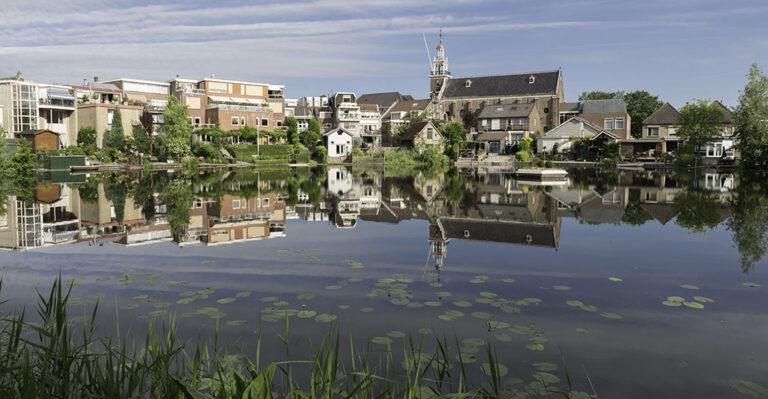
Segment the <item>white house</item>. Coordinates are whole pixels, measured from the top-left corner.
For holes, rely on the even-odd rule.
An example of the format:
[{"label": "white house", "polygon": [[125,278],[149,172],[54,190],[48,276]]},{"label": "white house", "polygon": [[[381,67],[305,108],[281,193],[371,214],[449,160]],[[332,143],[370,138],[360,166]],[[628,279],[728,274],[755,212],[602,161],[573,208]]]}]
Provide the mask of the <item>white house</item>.
[{"label": "white house", "polygon": [[324,133],[324,141],[326,145],[328,158],[337,160],[346,158],[351,155],[353,139],[353,135],[348,131],[343,128],[337,128]]},{"label": "white house", "polygon": [[555,152],[560,153],[570,150],[574,139],[587,138],[594,140],[605,135],[611,140],[617,139],[614,135],[590,122],[579,117],[573,117],[556,127],[546,133],[537,140],[537,153],[551,153]]}]

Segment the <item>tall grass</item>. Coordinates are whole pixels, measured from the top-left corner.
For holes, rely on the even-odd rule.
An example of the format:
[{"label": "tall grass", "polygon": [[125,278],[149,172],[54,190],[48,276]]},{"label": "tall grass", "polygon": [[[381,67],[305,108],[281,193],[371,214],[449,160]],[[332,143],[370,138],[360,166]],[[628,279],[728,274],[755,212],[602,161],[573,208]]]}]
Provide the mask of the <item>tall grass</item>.
[{"label": "tall grass", "polygon": [[[456,360],[447,339],[435,339],[435,351],[424,350],[424,337],[417,341],[412,338],[405,340],[401,363],[396,363],[394,350],[390,345],[379,351],[358,347],[351,337],[342,353],[341,336],[335,327],[318,343],[309,359],[293,360],[289,350],[292,345],[289,318],[285,318],[283,330],[276,335],[285,346],[286,359],[275,362],[262,362],[260,337],[252,355],[228,354],[219,345],[217,335],[211,344],[186,345],[177,339],[175,318],[171,317],[165,326],[150,325],[142,340],[137,342],[129,336],[123,336],[118,325],[111,336],[101,337],[96,333],[97,303],[78,327],[74,327],[67,308],[72,287],[63,287],[59,277],[46,295],[38,293],[35,321],[27,320],[26,310],[0,317],[0,398],[232,398],[263,399],[281,397],[294,399],[337,398],[493,398],[512,397],[513,392],[506,388],[493,349],[487,347],[486,376],[472,384],[468,383],[466,364]],[[578,396],[570,389],[557,391],[546,388],[537,392],[516,392],[523,397],[597,397],[592,395]]]}]

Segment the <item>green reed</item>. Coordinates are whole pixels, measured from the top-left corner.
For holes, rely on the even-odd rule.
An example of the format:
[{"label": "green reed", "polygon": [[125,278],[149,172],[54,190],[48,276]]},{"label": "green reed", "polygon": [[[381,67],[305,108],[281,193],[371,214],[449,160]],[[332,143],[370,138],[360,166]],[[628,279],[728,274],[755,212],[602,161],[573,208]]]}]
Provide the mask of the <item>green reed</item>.
[{"label": "green reed", "polygon": [[123,336],[118,326],[110,337],[96,336],[97,303],[76,329],[67,309],[72,286],[64,288],[60,276],[46,295],[38,293],[35,322],[27,320],[25,310],[0,316],[0,398],[232,398],[263,399],[281,397],[294,399],[345,398],[484,398],[529,397],[596,398],[595,394],[578,393],[570,388],[571,380],[567,374],[569,388],[562,390],[546,387],[535,392],[507,388],[499,370],[496,352],[488,345],[485,375],[472,384],[468,382],[469,367],[453,354],[447,339],[435,339],[436,350],[425,350],[425,337],[405,339],[401,363],[397,363],[391,344],[381,351],[358,347],[350,336],[346,351],[342,352],[340,334],[334,326],[313,349],[311,357],[303,360],[292,359],[289,350],[292,345],[289,320],[286,316],[282,332],[276,333],[286,350],[286,359],[275,362],[262,362],[261,338],[257,339],[254,353],[250,356],[228,353],[220,347],[217,333],[211,344],[188,345],[177,340],[175,318],[171,317],[166,326],[157,326],[151,321],[144,338],[137,343],[128,333]]}]

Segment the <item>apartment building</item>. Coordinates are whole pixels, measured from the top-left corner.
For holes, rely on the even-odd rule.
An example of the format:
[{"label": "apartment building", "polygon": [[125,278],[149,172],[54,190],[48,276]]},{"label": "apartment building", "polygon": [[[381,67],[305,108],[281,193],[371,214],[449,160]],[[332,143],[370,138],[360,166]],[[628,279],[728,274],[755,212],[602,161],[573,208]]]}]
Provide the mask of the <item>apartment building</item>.
[{"label": "apartment building", "polygon": [[217,126],[224,131],[235,130],[246,126],[271,131],[282,127],[286,111],[284,93],[284,86],[265,83],[249,82],[219,79],[212,77],[197,81],[177,78],[169,82],[171,93],[189,107],[191,117],[194,126]]},{"label": "apartment building", "polygon": [[68,86],[38,83],[24,80],[20,73],[13,78],[0,79],[0,125],[6,130],[6,138],[12,139],[17,138],[22,134],[45,129],[54,132],[59,135],[58,147],[62,148],[74,143],[76,138],[77,122],[77,113],[75,97],[72,88]]},{"label": "apartment building", "polygon": [[170,82],[151,81],[135,79],[122,78],[114,80],[106,81],[104,83],[114,85],[122,91],[124,101],[134,105],[139,105],[143,106],[146,112],[152,115],[154,127],[156,131],[163,123],[164,113],[168,103],[168,98],[170,94]]},{"label": "apartment building", "polygon": [[[97,136],[96,143],[99,149],[103,148],[106,132],[111,131],[114,116],[118,111],[121,115],[121,119],[124,133],[127,137],[132,134],[132,126],[141,124],[141,116],[144,111],[144,107],[136,105],[129,105],[118,103],[89,102],[78,104],[77,109],[77,117],[79,129],[86,128],[93,128],[96,132]],[[77,138],[75,134],[75,143]]]}]

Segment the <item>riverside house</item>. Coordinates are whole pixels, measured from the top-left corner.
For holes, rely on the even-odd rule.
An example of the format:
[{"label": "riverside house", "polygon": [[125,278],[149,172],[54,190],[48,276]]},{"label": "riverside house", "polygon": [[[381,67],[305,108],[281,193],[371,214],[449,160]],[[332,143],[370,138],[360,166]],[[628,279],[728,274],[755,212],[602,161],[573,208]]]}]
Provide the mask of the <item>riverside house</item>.
[{"label": "riverside house", "polygon": [[573,117],[555,128],[546,133],[537,139],[537,153],[556,154],[570,151],[574,141],[578,139],[588,139],[593,141],[596,145],[608,141],[616,141],[618,138],[612,133],[598,126],[587,120],[580,117]]},{"label": "riverside house", "polygon": [[431,121],[424,121],[422,122],[415,122],[411,124],[409,129],[403,135],[400,139],[401,145],[408,148],[412,148],[419,152],[421,152],[429,148],[439,148],[441,152],[444,148],[445,140]]},{"label": "riverside house", "polygon": [[327,150],[327,156],[330,161],[345,161],[351,155],[353,143],[353,137],[351,133],[342,128],[337,128],[324,133],[323,140]]}]

